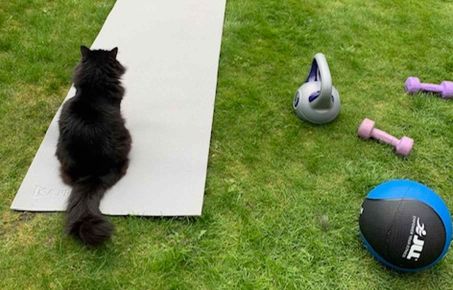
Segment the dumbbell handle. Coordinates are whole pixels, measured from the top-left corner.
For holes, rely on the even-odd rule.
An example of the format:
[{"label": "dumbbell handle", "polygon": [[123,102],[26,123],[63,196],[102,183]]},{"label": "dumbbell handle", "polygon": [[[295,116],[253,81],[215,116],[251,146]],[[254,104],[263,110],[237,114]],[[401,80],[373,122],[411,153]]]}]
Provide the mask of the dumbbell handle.
[{"label": "dumbbell handle", "polygon": [[390,144],[396,147],[400,140],[397,138],[387,133],[386,132],[376,128],[374,128],[371,132],[371,137],[375,139],[379,140],[385,143]]},{"label": "dumbbell handle", "polygon": [[435,92],[441,92],[442,90],[442,86],[440,85],[428,83],[421,83],[420,85],[420,89],[424,91]]}]

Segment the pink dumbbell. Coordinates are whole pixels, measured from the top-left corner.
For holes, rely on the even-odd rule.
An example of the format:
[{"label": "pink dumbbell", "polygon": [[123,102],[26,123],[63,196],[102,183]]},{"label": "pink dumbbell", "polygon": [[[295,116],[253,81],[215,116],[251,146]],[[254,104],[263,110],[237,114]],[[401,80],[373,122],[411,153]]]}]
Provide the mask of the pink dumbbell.
[{"label": "pink dumbbell", "polygon": [[365,118],[360,125],[358,129],[358,135],[362,138],[366,139],[373,138],[383,142],[387,144],[394,145],[396,153],[404,156],[408,156],[412,149],[414,142],[414,140],[410,138],[405,136],[399,139],[381,130],[374,128],[375,122],[367,118]]},{"label": "pink dumbbell", "polygon": [[406,80],[405,84],[405,88],[408,93],[416,93],[420,91],[438,93],[445,99],[453,98],[453,82],[451,81],[443,81],[440,85],[427,83],[421,83],[419,79],[416,77],[410,77]]}]

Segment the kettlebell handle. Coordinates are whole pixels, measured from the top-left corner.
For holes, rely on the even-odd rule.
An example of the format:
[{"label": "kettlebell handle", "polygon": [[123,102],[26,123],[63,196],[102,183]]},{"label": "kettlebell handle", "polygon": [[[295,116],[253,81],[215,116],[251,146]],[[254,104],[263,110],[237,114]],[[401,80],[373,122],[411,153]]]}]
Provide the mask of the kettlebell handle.
[{"label": "kettlebell handle", "polygon": [[317,109],[327,109],[331,107],[332,82],[330,71],[327,61],[323,53],[317,53],[314,58],[312,64],[309,74],[307,78],[306,82],[313,81],[320,81],[321,85],[321,89],[318,97],[315,98],[311,103],[312,106]]}]

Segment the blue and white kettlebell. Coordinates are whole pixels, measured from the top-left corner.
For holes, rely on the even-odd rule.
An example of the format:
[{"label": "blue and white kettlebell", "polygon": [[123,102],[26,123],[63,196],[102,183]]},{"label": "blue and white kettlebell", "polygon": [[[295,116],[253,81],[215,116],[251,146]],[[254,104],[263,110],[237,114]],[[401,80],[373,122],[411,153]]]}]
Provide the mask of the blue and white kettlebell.
[{"label": "blue and white kettlebell", "polygon": [[317,124],[323,124],[333,121],[338,115],[340,111],[340,97],[338,92],[334,86],[333,88],[329,67],[323,53],[317,53],[314,58],[312,64],[309,74],[304,84],[296,92],[293,103],[293,107],[298,117],[309,122]]}]

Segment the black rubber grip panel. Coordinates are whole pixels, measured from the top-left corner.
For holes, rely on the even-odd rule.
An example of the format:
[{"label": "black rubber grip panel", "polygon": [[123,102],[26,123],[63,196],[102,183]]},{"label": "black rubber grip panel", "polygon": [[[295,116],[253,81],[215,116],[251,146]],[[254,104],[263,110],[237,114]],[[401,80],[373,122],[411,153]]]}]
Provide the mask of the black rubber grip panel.
[{"label": "black rubber grip panel", "polygon": [[[366,199],[362,206],[363,211],[359,219],[359,223],[360,229],[364,237],[374,250],[385,260],[394,265],[402,268],[413,269],[423,267],[428,265],[435,261],[441,254],[445,245],[445,228],[440,218],[432,208],[416,200],[384,200]],[[424,224],[426,236],[420,238],[424,241],[423,249],[418,259],[407,259],[403,257],[404,253],[408,251],[408,244],[412,246],[411,230],[414,220],[415,215],[415,224],[414,233],[417,226],[416,218],[420,218],[420,223]]]}]

